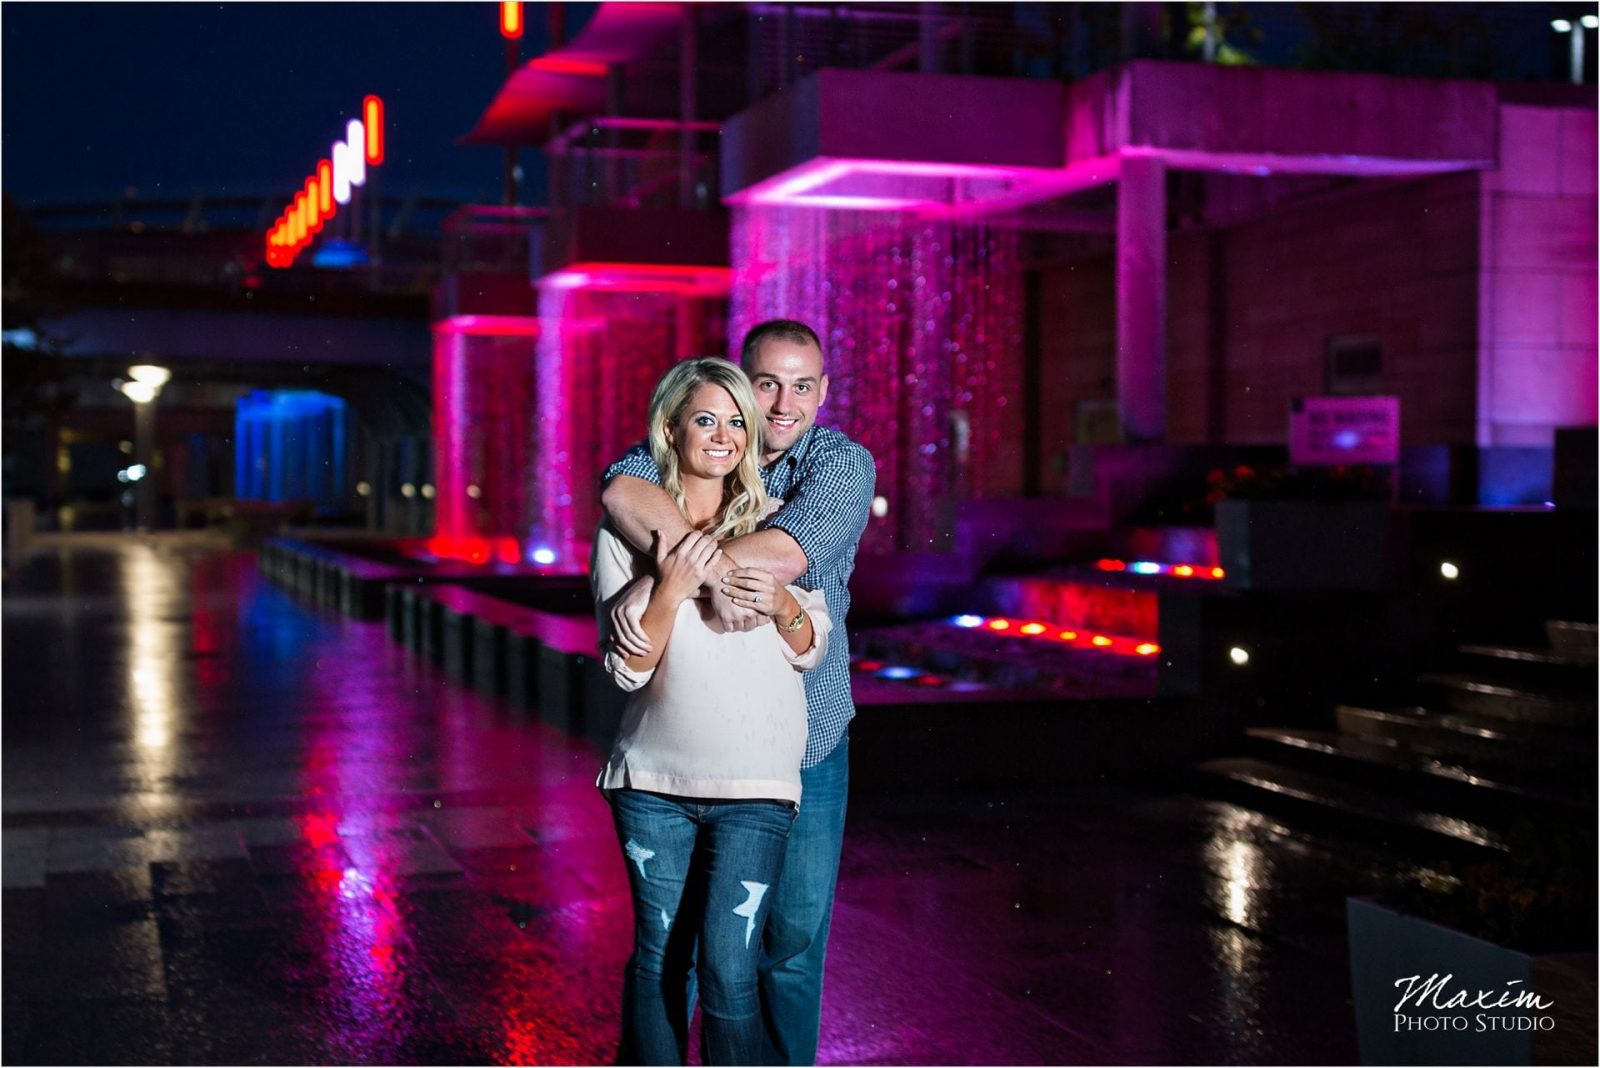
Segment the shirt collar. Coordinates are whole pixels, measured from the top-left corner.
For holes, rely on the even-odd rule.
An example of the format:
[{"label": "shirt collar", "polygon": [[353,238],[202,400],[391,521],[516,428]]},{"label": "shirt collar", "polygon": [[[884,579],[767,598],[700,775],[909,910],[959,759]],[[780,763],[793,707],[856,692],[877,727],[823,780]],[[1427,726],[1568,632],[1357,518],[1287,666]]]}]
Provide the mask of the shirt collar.
[{"label": "shirt collar", "polygon": [[766,468],[767,471],[775,472],[786,466],[792,470],[806,457],[808,451],[818,434],[820,428],[814,422],[792,447]]}]

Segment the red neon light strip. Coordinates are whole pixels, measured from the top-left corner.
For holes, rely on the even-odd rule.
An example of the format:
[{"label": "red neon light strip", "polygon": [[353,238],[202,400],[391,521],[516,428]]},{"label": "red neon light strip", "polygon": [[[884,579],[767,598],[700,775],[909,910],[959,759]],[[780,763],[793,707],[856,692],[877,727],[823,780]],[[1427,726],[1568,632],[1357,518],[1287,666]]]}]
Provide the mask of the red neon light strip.
[{"label": "red neon light strip", "polygon": [[[337,211],[333,196],[332,160],[324,159],[318,162],[314,172],[266,234],[269,266],[284,267],[291,265],[298,253]],[[383,102],[378,96],[369,94],[362,101],[362,113],[365,133],[364,158],[367,163],[380,164],[384,159]],[[518,37],[522,31],[521,3],[502,3],[503,30],[507,18],[514,19]],[[516,9],[513,15],[506,15],[506,8]]]}]

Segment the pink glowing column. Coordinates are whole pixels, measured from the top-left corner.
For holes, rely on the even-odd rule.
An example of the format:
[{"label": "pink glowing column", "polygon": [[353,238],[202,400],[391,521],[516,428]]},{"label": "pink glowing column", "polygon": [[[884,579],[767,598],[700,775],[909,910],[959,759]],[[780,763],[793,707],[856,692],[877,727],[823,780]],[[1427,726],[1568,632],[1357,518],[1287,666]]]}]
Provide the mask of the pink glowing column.
[{"label": "pink glowing column", "polygon": [[606,467],[634,443],[644,440],[648,401],[658,379],[674,362],[692,355],[714,354],[724,343],[722,299],[693,295],[664,284],[661,289],[588,287],[546,283],[540,290],[541,336],[538,349],[535,490],[529,514],[532,550],[555,565],[586,564],[592,536],[600,518],[599,481]]},{"label": "pink glowing column", "polygon": [[736,205],[732,239],[734,275],[730,336],[736,341],[754,323],[773,316],[801,319],[818,331],[827,350],[830,390],[819,420],[844,430],[874,453],[878,474],[877,492],[888,500],[889,514],[872,522],[862,545],[869,551],[949,548],[956,502],[973,497],[1012,495],[1020,491],[1020,389],[1022,354],[1022,290],[1015,235],[895,213],[833,210],[802,206]]},{"label": "pink glowing column", "polygon": [[434,324],[434,427],[436,483],[436,529],[430,546],[438,555],[486,562],[494,558],[509,564],[521,560],[528,490],[531,482],[534,358],[539,323],[532,318],[461,316]]}]

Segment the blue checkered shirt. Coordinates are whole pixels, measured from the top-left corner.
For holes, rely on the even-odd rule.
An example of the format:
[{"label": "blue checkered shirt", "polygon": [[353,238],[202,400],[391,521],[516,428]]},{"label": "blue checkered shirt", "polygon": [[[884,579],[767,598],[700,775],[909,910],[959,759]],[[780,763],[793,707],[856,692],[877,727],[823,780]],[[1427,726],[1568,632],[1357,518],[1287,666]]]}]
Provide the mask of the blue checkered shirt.
[{"label": "blue checkered shirt", "polygon": [[[786,502],[765,524],[790,534],[806,555],[809,565],[797,584],[823,593],[834,625],[823,664],[805,674],[808,712],[808,736],[802,767],[807,769],[831,755],[856,712],[850,690],[849,645],[845,622],[850,604],[849,584],[860,539],[867,522],[877,474],[871,453],[841,432],[814,424],[791,449],[761,473],[768,494]],[[618,475],[628,475],[660,484],[659,471],[645,446],[637,445],[604,472],[603,484]]]}]

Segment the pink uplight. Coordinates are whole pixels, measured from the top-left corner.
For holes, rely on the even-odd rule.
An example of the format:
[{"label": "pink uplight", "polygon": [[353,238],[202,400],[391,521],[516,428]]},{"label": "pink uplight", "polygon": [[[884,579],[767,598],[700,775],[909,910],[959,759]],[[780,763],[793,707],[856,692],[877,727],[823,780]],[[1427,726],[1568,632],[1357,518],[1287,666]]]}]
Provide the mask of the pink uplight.
[{"label": "pink uplight", "polygon": [[[1064,181],[1062,169],[1050,168],[896,160],[853,159],[847,160],[819,157],[725,197],[729,204],[772,204],[866,211],[911,211],[936,214],[960,207],[980,205],[989,200],[1023,201],[1046,198]],[[1038,196],[1029,195],[1037,188]]]},{"label": "pink uplight", "polygon": [[730,269],[723,267],[682,265],[583,262],[570,265],[537,280],[538,287],[554,290],[604,290],[624,292],[667,293],[700,296],[720,296],[728,293],[732,277]]},{"label": "pink uplight", "polygon": [[521,539],[530,521],[529,487],[533,481],[534,362],[540,322],[530,316],[455,316],[434,324],[435,534],[428,547],[437,556],[482,564],[495,558],[513,564],[521,558]]},{"label": "pink uplight", "polygon": [[[585,560],[599,518],[599,479],[608,465],[645,434],[647,403],[658,379],[672,363],[691,355],[720,351],[725,344],[720,293],[726,291],[727,269],[583,263],[558,273],[586,278],[547,276],[539,284],[540,321],[544,324],[534,361],[536,408],[525,425],[530,429],[534,459],[527,482],[530,510],[524,543],[555,554],[552,559]],[[698,280],[722,287],[708,292]]]},{"label": "pink uplight", "polygon": [[460,315],[441,320],[434,324],[435,332],[468,335],[538,337],[540,330],[538,320],[530,317],[487,315]]}]

